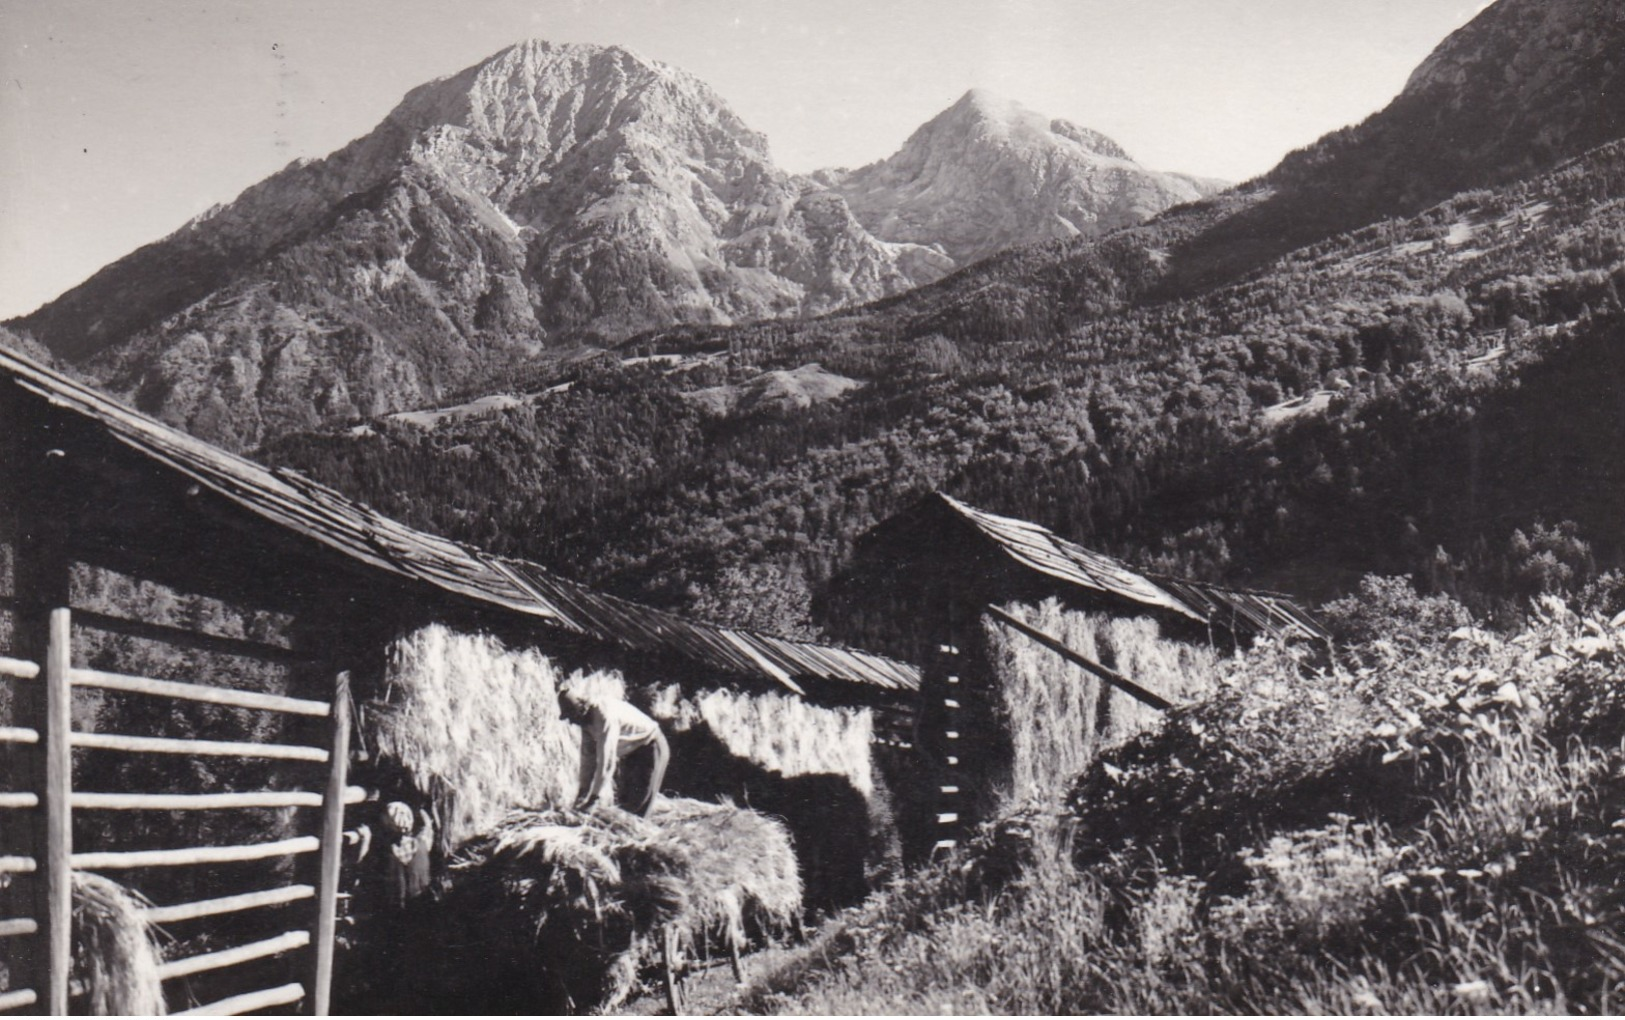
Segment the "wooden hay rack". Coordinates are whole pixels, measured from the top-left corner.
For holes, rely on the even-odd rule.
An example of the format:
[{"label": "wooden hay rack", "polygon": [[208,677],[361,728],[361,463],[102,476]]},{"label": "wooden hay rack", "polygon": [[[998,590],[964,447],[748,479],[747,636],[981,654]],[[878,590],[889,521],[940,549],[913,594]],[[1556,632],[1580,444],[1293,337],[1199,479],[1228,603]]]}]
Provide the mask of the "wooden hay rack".
[{"label": "wooden hay rack", "polygon": [[[222,896],[149,906],[146,921],[170,926],[268,908],[305,909],[304,921],[275,936],[162,961],[159,974],[165,983],[308,950],[307,977],[270,987],[247,988],[184,1012],[228,1016],[303,1002],[317,1016],[329,1012],[345,804],[359,801],[362,791],[346,784],[350,714],[347,674],[338,674],[332,700],[320,701],[199,683],[164,680],[79,667],[72,664],[71,611],[62,607],[49,613],[49,636],[42,662],[0,657],[0,681],[17,686],[15,704],[35,709],[14,720],[33,724],[0,728],[0,742],[29,760],[22,787],[0,791],[0,809],[10,845],[0,859],[0,873],[18,887],[7,901],[20,916],[0,917],[0,938],[31,943],[9,958],[33,962],[0,997],[0,1011],[30,1010],[65,1016],[73,999],[87,991],[71,974],[73,874],[82,871],[143,874],[147,869],[181,869],[317,855],[314,882],[288,881]],[[76,687],[294,716],[321,737],[305,744],[188,739],[81,731],[74,728],[71,707]],[[76,790],[73,784],[73,753],[75,749],[133,755],[173,755],[301,763],[314,789],[249,789],[199,793]],[[247,808],[291,809],[306,832],[290,838],[249,844],[77,851],[72,843],[75,812],[228,811]],[[25,916],[16,904],[33,907]]]}]

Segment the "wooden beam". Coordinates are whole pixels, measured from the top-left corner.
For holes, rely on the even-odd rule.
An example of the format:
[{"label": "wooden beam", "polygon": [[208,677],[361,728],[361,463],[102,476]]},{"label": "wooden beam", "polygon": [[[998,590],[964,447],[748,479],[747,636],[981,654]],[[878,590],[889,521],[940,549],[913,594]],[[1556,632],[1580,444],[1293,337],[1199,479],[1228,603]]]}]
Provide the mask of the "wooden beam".
[{"label": "wooden beam", "polygon": [[329,752],[319,747],[248,742],[213,741],[178,738],[162,738],[100,733],[75,733],[72,737],[72,746],[81,748],[123,751],[294,760],[326,764]]},{"label": "wooden beam", "polygon": [[10,677],[15,679],[30,680],[38,676],[40,669],[39,664],[26,660],[0,656],[0,676]]},{"label": "wooden beam", "polygon": [[306,791],[258,791],[254,792],[198,794],[136,794],[75,792],[70,800],[75,809],[98,810],[149,810],[172,811],[300,807],[304,808],[321,807],[324,801],[322,794]]},{"label": "wooden beam", "polygon": [[0,1011],[8,1011],[25,1008],[36,1004],[38,1000],[37,993],[30,989],[21,989],[0,993]]},{"label": "wooden beam", "polygon": [[266,890],[185,903],[144,908],[142,914],[147,921],[154,924],[166,924],[284,904],[314,897],[315,889],[309,885],[299,884]]},{"label": "wooden beam", "polygon": [[239,708],[272,711],[325,718],[331,711],[327,702],[207,685],[149,678],[89,669],[74,669],[73,674],[75,685],[167,697]]},{"label": "wooden beam", "polygon": [[72,761],[70,740],[72,724],[71,611],[59,607],[50,613],[48,650],[45,666],[47,712],[44,729],[46,749],[44,802],[46,831],[45,879],[48,911],[45,921],[47,942],[49,982],[46,988],[47,1006],[52,1015],[67,1015],[72,946],[72,833],[71,810]]},{"label": "wooden beam", "polygon": [[330,769],[323,822],[317,913],[314,975],[312,986],[314,1016],[328,1016],[330,1011],[330,996],[333,972],[337,901],[341,869],[350,731],[350,672],[344,671],[337,675],[333,699]]},{"label": "wooden beam", "polygon": [[281,954],[306,946],[310,941],[310,932],[301,930],[290,932],[244,945],[164,962],[157,969],[161,980],[171,980]]},{"label": "wooden beam", "polygon": [[243,638],[236,638],[112,615],[75,607],[75,621],[79,626],[171,645],[215,653],[281,663],[302,664],[310,662],[307,657],[284,645]]},{"label": "wooden beam", "polygon": [[313,852],[319,848],[319,840],[312,835],[259,844],[132,851],[110,851],[73,854],[72,865],[82,870],[103,870],[230,863]]},{"label": "wooden beam", "polygon": [[234,1016],[294,1003],[303,998],[305,993],[301,984],[289,983],[278,987],[229,997],[191,1009],[171,1014],[177,1016]]},{"label": "wooden beam", "polygon": [[1056,638],[1023,622],[1006,612],[991,604],[986,607],[987,612],[999,621],[1021,633],[1152,708],[1165,711],[1174,707],[1172,703],[1129,679],[1073,650]]}]

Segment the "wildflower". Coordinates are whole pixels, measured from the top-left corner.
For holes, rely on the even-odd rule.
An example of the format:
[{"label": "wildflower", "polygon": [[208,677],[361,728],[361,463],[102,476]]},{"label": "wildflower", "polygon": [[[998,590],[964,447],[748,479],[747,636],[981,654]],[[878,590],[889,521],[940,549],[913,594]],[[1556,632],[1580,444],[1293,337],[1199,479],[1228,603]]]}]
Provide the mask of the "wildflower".
[{"label": "wildflower", "polygon": [[1402,889],[1410,884],[1410,879],[1403,873],[1396,872],[1386,875],[1381,879],[1381,883],[1384,887],[1392,889]]},{"label": "wildflower", "polygon": [[1435,866],[1419,870],[1416,874],[1421,877],[1436,879],[1441,878],[1445,873],[1445,869]]},{"label": "wildflower", "polygon": [[1485,873],[1483,870],[1472,868],[1457,869],[1456,874],[1461,877],[1470,880],[1476,880],[1484,877]]}]

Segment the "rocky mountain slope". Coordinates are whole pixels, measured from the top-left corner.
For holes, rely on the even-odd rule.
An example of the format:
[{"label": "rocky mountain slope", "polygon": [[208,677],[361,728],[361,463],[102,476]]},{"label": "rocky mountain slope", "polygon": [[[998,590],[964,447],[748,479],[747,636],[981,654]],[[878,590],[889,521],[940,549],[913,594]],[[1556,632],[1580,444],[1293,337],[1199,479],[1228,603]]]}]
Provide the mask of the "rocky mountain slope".
[{"label": "rocky mountain slope", "polygon": [[1145,169],[1107,136],[1060,119],[1052,119],[984,90],[973,90],[915,132],[894,156],[851,172],[825,172],[860,221],[878,238],[940,246],[963,266],[1015,244],[1059,238],[1096,238],[1114,229],[1138,223],[1174,205],[1192,201],[1226,187],[1225,183]]},{"label": "rocky mountain slope", "polygon": [[[1522,595],[1564,572],[1577,582],[1625,561],[1625,533],[1614,510],[1625,491],[1619,463],[1625,276],[1625,140],[1564,157],[1609,126],[1617,98],[1558,43],[1509,67],[1539,67],[1558,108],[1546,172],[1517,180],[1524,147],[1488,140],[1461,193],[1401,216],[1418,195],[1449,187],[1428,168],[1456,163],[1450,147],[1424,132],[1410,137],[1408,157],[1387,138],[1419,111],[1403,98],[1359,128],[1331,135],[1261,182],[1202,200],[1092,243],[1079,240],[1011,249],[901,297],[819,320],[667,333],[638,343],[643,363],[586,370],[572,382],[537,380],[548,402],[423,433],[384,429],[358,440],[344,433],[291,438],[268,453],[434,529],[516,550],[629,593],[680,605],[718,569],[804,574],[814,586],[836,572],[855,535],[933,487],[1159,568],[1329,595],[1371,570],[1415,574],[1441,586]],[[807,408],[711,413],[692,394],[814,364],[863,385]],[[1481,33],[1476,49],[1561,37],[1565,5],[1503,0],[1480,17],[1519,15],[1513,29],[1453,36],[1446,55]],[[1354,228],[1302,227],[1313,240],[1291,248],[1295,220],[1246,219],[1259,208],[1295,218],[1317,193],[1330,205],[1341,193],[1318,174],[1373,185],[1335,213]],[[1435,136],[1483,122],[1478,98],[1503,111],[1517,85],[1434,94]],[[1179,273],[1239,222],[1217,284]],[[500,461],[462,462],[437,452],[469,447],[501,452]],[[650,355],[694,363],[685,373],[652,369]],[[1415,196],[1374,187],[1414,180]]]},{"label": "rocky mountain slope", "polygon": [[895,293],[942,276],[953,264],[938,249],[876,240],[852,217],[840,196],[773,166],[764,137],[748,128],[713,91],[693,76],[618,48],[528,42],[410,93],[376,130],[323,160],[298,162],[177,232],[115,263],[16,325],[62,357],[82,364],[142,407],[207,438],[240,447],[290,429],[432,402],[468,380],[562,345],[611,341],[660,325],[716,324],[818,312]]}]

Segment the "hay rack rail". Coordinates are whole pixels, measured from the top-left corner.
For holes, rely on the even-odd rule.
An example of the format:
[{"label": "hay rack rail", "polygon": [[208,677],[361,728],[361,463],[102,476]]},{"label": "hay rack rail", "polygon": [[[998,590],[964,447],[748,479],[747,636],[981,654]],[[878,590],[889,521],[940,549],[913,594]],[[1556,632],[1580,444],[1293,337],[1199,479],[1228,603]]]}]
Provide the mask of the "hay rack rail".
[{"label": "hay rack rail", "polygon": [[[0,1012],[27,1010],[65,1016],[72,1000],[87,993],[84,982],[72,976],[73,874],[87,871],[124,873],[191,868],[319,854],[314,883],[293,881],[224,896],[144,907],[145,919],[155,925],[175,925],[266,908],[309,903],[309,924],[254,941],[162,961],[158,977],[167,982],[309,950],[308,978],[270,987],[248,988],[183,1012],[212,1015],[233,1015],[302,1003],[317,1016],[329,1012],[345,805],[361,800],[362,791],[346,784],[351,709],[347,674],[338,674],[333,700],[319,701],[211,685],[104,672],[71,664],[71,610],[51,610],[44,663],[0,656],[0,683],[13,685],[15,704],[36,706],[31,725],[0,727],[0,742],[32,759],[33,768],[23,770],[25,788],[0,791],[0,826],[15,834],[0,859],[0,878],[32,896],[12,896],[9,903],[33,903],[32,916],[0,917],[0,941],[32,943],[3,955],[26,965],[20,975],[14,965],[11,990],[0,992]],[[76,687],[303,717],[322,738],[303,744],[188,739],[89,732],[74,729],[71,707]],[[141,755],[152,754],[305,763],[320,790],[265,789],[199,793],[81,791],[73,788],[74,749]],[[77,812],[154,812],[227,811],[244,808],[289,810],[318,819],[303,824],[306,834],[267,842],[158,849],[74,851],[73,815]],[[31,853],[10,853],[20,845]]]}]

